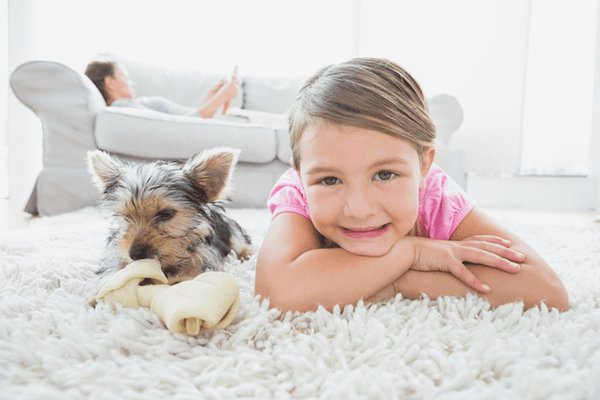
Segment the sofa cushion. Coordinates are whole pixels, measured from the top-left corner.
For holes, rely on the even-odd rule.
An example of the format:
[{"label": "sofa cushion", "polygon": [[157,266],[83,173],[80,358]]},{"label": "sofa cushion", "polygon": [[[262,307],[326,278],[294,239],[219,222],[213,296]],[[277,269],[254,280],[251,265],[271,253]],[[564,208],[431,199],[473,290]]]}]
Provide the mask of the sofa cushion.
[{"label": "sofa cushion", "polygon": [[[125,66],[131,78],[136,85],[136,96],[161,96],[180,104],[190,107],[198,107],[203,103],[210,89],[221,78],[231,78],[226,73],[218,74],[203,73],[197,70],[172,70],[159,65],[134,61],[109,53],[100,53],[94,58],[114,60]],[[244,95],[243,84],[240,84],[237,96],[232,102],[230,106],[242,108]]]},{"label": "sofa cushion", "polygon": [[285,163],[289,163],[289,162],[292,157],[292,150],[290,144],[289,133],[287,127],[283,128],[276,129],[277,141],[277,158],[281,161]]},{"label": "sofa cushion", "polygon": [[182,159],[190,157],[198,152],[208,148],[226,146],[241,149],[240,161],[254,163],[269,163],[277,158],[277,142],[276,131],[274,127],[243,122],[236,122],[166,114],[151,110],[123,107],[105,107],[98,114],[95,126],[95,138],[98,148],[107,151],[141,158]]},{"label": "sofa cushion", "polygon": [[277,77],[261,77],[245,76],[243,80],[244,98],[243,108],[246,109],[278,114],[283,113],[289,110],[295,99],[298,92],[306,81],[306,77],[275,78]]}]

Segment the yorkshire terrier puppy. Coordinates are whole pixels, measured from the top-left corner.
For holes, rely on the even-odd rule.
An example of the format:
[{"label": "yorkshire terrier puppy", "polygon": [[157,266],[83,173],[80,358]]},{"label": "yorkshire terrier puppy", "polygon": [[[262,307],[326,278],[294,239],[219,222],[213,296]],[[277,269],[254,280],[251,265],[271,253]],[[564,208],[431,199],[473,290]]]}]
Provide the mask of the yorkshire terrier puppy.
[{"label": "yorkshire terrier puppy", "polygon": [[223,147],[205,151],[192,157],[184,163],[158,161],[146,164],[139,164],[122,161],[100,150],[88,152],[88,168],[101,194],[99,208],[112,224],[99,275],[112,274],[135,260],[154,259],[158,261],[170,284],[192,279],[206,270],[220,270],[226,256],[232,251],[241,259],[248,259],[254,252],[250,237],[236,222],[227,216],[221,204],[231,192],[231,177],[240,151]]}]

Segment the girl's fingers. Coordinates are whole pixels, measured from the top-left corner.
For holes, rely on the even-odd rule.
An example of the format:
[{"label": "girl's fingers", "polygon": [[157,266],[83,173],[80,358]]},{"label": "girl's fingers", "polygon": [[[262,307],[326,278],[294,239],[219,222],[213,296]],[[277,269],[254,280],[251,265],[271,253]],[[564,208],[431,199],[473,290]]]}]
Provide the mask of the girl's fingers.
[{"label": "girl's fingers", "polygon": [[484,293],[490,292],[491,288],[479,280],[461,263],[456,263],[451,266],[450,272],[464,283],[478,291]]},{"label": "girl's fingers", "polygon": [[497,268],[510,273],[517,273],[520,269],[520,265],[516,262],[511,261],[511,259],[515,259],[518,261],[523,261],[522,254],[520,258],[514,251],[507,249],[510,253],[504,255],[499,255],[496,253],[499,249],[484,248],[489,246],[484,244],[483,248],[478,248],[474,247],[461,249],[462,250],[459,256],[463,262],[485,265],[485,266]]},{"label": "girl's fingers", "polygon": [[483,241],[496,244],[501,245],[505,247],[510,247],[511,243],[510,241],[497,236],[489,235],[475,235],[468,238],[462,240],[465,241]]},{"label": "girl's fingers", "polygon": [[475,240],[471,242],[465,242],[469,247],[478,249],[483,250],[501,257],[514,262],[523,262],[524,258],[525,258],[523,254],[510,248],[503,245],[490,242],[486,241],[479,241]]}]

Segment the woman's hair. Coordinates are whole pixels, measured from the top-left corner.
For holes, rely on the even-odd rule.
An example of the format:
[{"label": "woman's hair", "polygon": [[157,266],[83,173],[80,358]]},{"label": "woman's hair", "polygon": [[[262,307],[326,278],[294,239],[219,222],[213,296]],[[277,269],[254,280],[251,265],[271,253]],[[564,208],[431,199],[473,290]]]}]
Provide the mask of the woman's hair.
[{"label": "woman's hair", "polygon": [[108,105],[109,97],[105,87],[105,77],[109,76],[115,78],[116,76],[116,69],[119,68],[117,62],[113,61],[91,61],[87,66],[85,71],[85,75],[92,81],[99,90]]},{"label": "woman's hair", "polygon": [[434,124],[430,117],[424,95],[419,85],[403,68],[389,60],[369,58],[356,58],[346,62],[322,68],[313,76],[307,80],[297,96],[290,113],[289,126],[294,168],[300,171],[300,140],[305,129],[312,125],[327,124],[351,126],[378,131],[407,141],[413,145],[421,159],[426,149],[434,144],[436,133]]}]

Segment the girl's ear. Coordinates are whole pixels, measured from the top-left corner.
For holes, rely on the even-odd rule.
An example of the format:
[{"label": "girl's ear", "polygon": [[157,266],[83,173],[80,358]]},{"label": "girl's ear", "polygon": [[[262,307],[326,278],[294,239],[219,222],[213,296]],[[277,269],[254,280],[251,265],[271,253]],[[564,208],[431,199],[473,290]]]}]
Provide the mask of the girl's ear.
[{"label": "girl's ear", "polygon": [[423,189],[425,185],[425,181],[428,173],[434,161],[436,152],[435,147],[431,146],[426,149],[423,155],[422,163],[421,168],[421,172],[420,189]]}]

